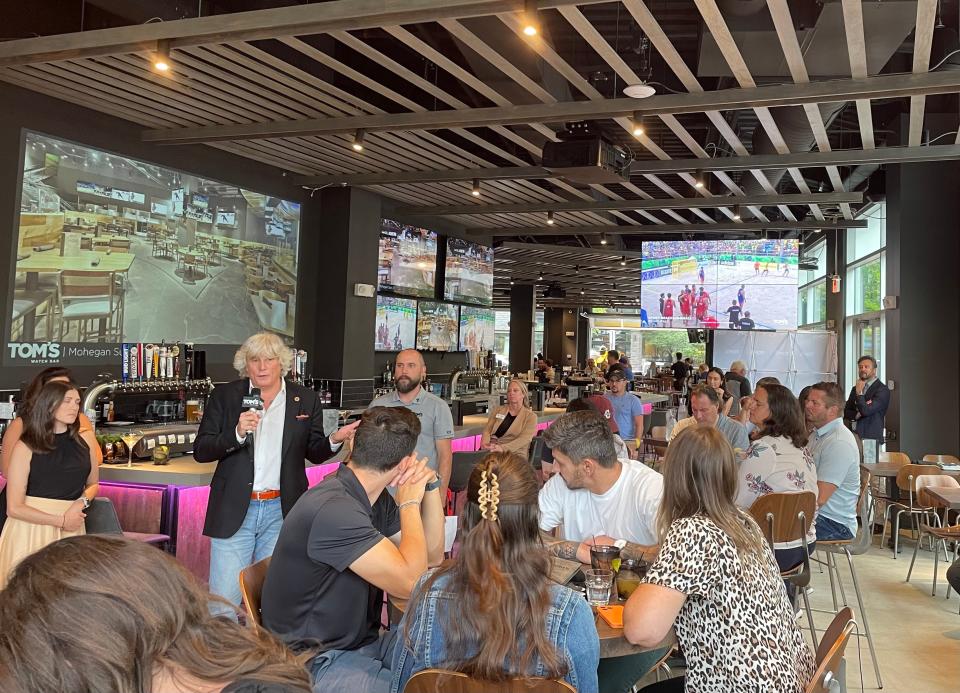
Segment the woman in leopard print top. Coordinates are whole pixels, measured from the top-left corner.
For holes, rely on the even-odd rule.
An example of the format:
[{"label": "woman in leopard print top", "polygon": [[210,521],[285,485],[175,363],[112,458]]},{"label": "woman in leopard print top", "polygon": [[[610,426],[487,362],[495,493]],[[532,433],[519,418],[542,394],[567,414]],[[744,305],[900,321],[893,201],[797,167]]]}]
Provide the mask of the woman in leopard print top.
[{"label": "woman in leopard print top", "polygon": [[731,445],[714,428],[698,427],[687,431],[669,446],[664,465],[664,494],[658,519],[661,547],[658,558],[624,608],[624,635],[635,644],[651,646],[661,642],[673,625],[687,661],[686,679],[673,679],[648,687],[645,691],[685,691],[689,693],[802,693],[814,673],[814,659],[797,625],[776,562],[757,524],[734,504],[738,482],[737,463]]}]

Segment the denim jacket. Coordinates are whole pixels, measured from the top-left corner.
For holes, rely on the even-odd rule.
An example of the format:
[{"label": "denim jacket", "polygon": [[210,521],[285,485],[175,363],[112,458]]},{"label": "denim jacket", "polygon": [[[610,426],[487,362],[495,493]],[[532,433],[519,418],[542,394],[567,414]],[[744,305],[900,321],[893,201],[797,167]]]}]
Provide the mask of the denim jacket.
[{"label": "denim jacket", "polygon": [[[411,600],[411,610],[404,614],[393,656],[391,693],[400,693],[413,674],[424,669],[444,668],[450,664],[447,658],[446,624],[457,615],[458,605],[453,594],[445,589],[451,578],[443,575],[432,587],[425,599]],[[550,586],[552,600],[544,626],[550,639],[568,664],[569,670],[564,679],[580,693],[598,693],[599,640],[592,611],[582,595],[568,588],[555,584]],[[528,674],[532,676],[544,676],[544,664],[537,658]],[[410,630],[412,651],[405,644],[404,631],[408,619],[413,619]],[[430,572],[420,578],[414,594],[418,594]]]}]

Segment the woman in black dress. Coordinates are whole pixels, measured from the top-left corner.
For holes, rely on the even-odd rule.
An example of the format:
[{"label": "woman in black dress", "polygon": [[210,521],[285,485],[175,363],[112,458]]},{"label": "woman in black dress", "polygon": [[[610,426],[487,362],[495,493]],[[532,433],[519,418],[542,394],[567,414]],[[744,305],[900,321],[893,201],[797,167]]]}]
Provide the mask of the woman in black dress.
[{"label": "woman in black dress", "polygon": [[11,571],[26,556],[63,537],[84,533],[84,512],[98,492],[98,470],[94,453],[79,433],[80,394],[72,383],[51,382],[44,386],[24,420],[23,434],[15,446],[9,462],[7,492],[7,521],[0,536],[0,589],[5,585]]}]

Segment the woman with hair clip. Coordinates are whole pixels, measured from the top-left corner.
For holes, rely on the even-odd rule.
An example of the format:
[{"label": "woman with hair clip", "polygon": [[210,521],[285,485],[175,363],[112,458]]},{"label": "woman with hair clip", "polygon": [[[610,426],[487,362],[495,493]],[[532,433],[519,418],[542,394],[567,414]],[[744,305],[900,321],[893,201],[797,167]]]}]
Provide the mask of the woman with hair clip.
[{"label": "woman with hair clip", "polygon": [[531,465],[516,453],[490,453],[473,470],[468,483],[467,502],[461,517],[461,545],[457,557],[421,577],[402,621],[393,660],[391,693],[400,693],[413,673],[430,668],[450,669],[493,684],[513,678],[532,677],[564,679],[582,693],[598,692],[599,642],[593,615],[582,595],[549,580],[550,560],[539,536],[538,485]]},{"label": "woman with hair clip", "polygon": [[755,521],[735,505],[738,477],[734,451],[717,429],[696,426],[683,432],[668,448],[664,464],[664,492],[657,522],[662,545],[657,559],[624,607],[624,635],[630,642],[651,647],[662,640],[673,625],[688,665],[684,678],[675,678],[643,688],[645,692],[730,693],[773,691],[780,693],[802,693],[814,672],[814,659],[798,627],[775,559]]},{"label": "woman with hair clip", "polygon": [[7,521],[0,536],[0,589],[4,585],[10,572],[24,557],[61,538],[84,533],[84,512],[95,497],[98,489],[98,470],[91,447],[79,434],[80,395],[74,384],[55,381],[43,386],[24,418],[23,432],[12,453],[7,476]]},{"label": "woman with hair clip", "polygon": [[[24,420],[31,405],[43,387],[50,382],[73,382],[69,369],[59,366],[52,366],[43,370],[34,377],[23,392],[23,398],[18,417],[13,420],[4,432],[0,454],[0,473],[5,479],[13,450],[23,434]],[[79,434],[87,443],[94,455],[98,467],[102,462],[102,453],[96,441],[93,425],[87,416],[81,412],[79,416]],[[6,519],[6,489],[0,491],[0,530],[4,526]]]},{"label": "woman with hair clip", "polygon": [[[751,435],[752,443],[743,454],[739,469],[739,480],[736,504],[745,511],[762,495],[779,492],[811,491],[818,496],[817,474],[813,458],[806,447],[808,436],[801,408],[796,397],[785,386],[773,384],[758,384],[750,411],[751,421],[756,427]],[[775,556],[782,571],[792,568],[803,560],[803,541],[798,541],[775,545]],[[810,522],[807,534],[808,548],[811,554],[815,547],[816,533],[814,518],[807,518]]]},{"label": "woman with hair clip", "polygon": [[308,693],[311,689],[308,675],[300,658],[262,629],[245,628],[235,622],[209,616],[208,601],[213,598],[177,560],[149,545],[115,536],[89,535],[59,541],[26,558],[15,570],[0,600],[0,689],[6,693],[97,692],[134,693]]}]

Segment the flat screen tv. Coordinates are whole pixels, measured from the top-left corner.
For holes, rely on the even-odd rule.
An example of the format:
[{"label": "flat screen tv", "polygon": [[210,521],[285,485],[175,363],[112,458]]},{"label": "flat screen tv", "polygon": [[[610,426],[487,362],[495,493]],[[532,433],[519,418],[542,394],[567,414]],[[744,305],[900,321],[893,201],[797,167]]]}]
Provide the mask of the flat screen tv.
[{"label": "flat screen tv", "polygon": [[475,351],[484,352],[494,348],[495,326],[495,314],[493,309],[462,306],[460,316],[460,333],[459,342],[461,351]]},{"label": "flat screen tv", "polygon": [[445,267],[444,299],[487,306],[492,305],[493,293],[494,252],[492,248],[457,238],[450,237],[447,241],[447,253]]},{"label": "flat screen tv", "polygon": [[377,296],[375,351],[399,351],[406,349],[414,348],[416,343],[415,337],[417,324],[417,301],[413,299],[408,299],[385,296]]},{"label": "flat screen tv", "polygon": [[[10,343],[60,342],[58,363],[81,365],[99,359],[123,342],[192,342],[205,345],[235,345],[265,329],[293,343],[298,269],[299,205],[278,198],[42,134],[26,131],[23,138],[22,173],[17,232],[11,235],[13,273],[7,296],[4,331]],[[92,292],[98,286],[107,297],[92,320],[71,319],[69,310],[60,311],[57,305],[70,306],[71,297]],[[287,232],[282,239],[267,234],[266,207],[274,209],[271,219],[281,218]],[[214,208],[231,210],[233,224],[215,224]],[[38,362],[17,360],[21,366]]]},{"label": "flat screen tv", "polygon": [[642,243],[641,306],[647,311],[649,327],[749,330],[793,330],[797,325],[798,241],[794,239],[772,240],[651,241]]},{"label": "flat screen tv", "polygon": [[416,341],[417,349],[431,351],[458,351],[459,308],[455,305],[430,301],[419,301],[418,306]]},{"label": "flat screen tv", "polygon": [[435,282],[437,266],[437,253],[438,235],[434,232],[425,229],[403,224],[389,219],[382,219],[379,242],[378,289],[386,292],[428,298],[435,298]]}]

